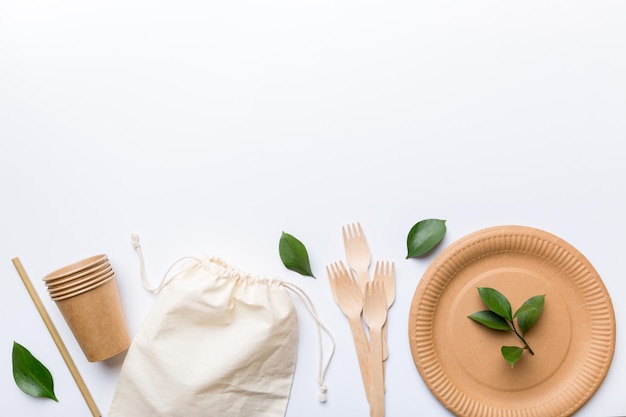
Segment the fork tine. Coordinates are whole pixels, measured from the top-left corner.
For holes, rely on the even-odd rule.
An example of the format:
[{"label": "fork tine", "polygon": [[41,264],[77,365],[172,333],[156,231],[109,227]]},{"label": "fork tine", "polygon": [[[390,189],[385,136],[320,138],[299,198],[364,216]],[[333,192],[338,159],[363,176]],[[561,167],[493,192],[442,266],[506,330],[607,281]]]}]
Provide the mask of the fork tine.
[{"label": "fork tine", "polygon": [[349,240],[364,236],[364,234],[361,226],[359,222],[355,222],[357,223],[353,223],[342,226],[342,232],[344,240]]},{"label": "fork tine", "polygon": [[343,303],[342,302],[343,296],[339,294],[345,284],[346,277],[345,276],[345,267],[339,262],[333,262],[325,267],[326,269],[332,294],[334,299],[337,304],[341,307]]},{"label": "fork tine", "polygon": [[387,295],[390,302],[393,295],[395,298],[395,263],[388,261],[377,261],[375,267],[374,278],[372,278],[376,281],[380,281],[384,282],[389,288],[386,287],[388,294]]},{"label": "fork tine", "polygon": [[388,277],[388,281],[391,283],[393,283],[393,289],[394,299],[395,297],[395,264],[394,262],[390,262]]},{"label": "fork tine", "polygon": [[379,281],[383,280],[386,274],[385,267],[385,262],[383,261],[376,261],[375,266],[375,268],[373,278],[374,281]]},{"label": "fork tine", "polygon": [[340,274],[339,267],[337,264],[337,262],[333,262],[327,266],[327,271],[329,275],[330,276],[331,276],[336,280]]},{"label": "fork tine", "polygon": [[333,277],[336,280],[342,280],[346,278],[351,278],[348,270],[342,261],[335,261],[326,267],[328,275]]},{"label": "fork tine", "polygon": [[330,274],[335,278],[336,278],[337,272],[336,267],[334,262],[333,262],[326,268],[330,268]]},{"label": "fork tine", "polygon": [[386,278],[388,278],[390,275],[390,271],[389,262],[387,261],[383,261],[385,262],[382,262],[381,270],[381,274]]},{"label": "fork tine", "polygon": [[353,236],[352,235],[352,231],[351,226],[352,225],[348,224],[344,226],[342,226],[342,229],[344,240],[345,241],[351,240]]},{"label": "fork tine", "polygon": [[364,234],[361,224],[360,226],[360,222],[358,222],[356,223],[357,231],[355,231],[359,233],[355,233],[355,236],[358,237],[364,236]]},{"label": "fork tine", "polygon": [[344,265],[342,261],[335,262],[337,270],[336,275],[337,275],[337,279],[341,285],[349,285],[353,282],[355,282],[353,275],[351,270],[350,270]]},{"label": "fork tine", "polygon": [[339,304],[339,297],[337,293],[338,280],[336,272],[333,264],[326,266],[326,269],[328,277],[332,295],[336,303]]},{"label": "fork tine", "polygon": [[347,229],[348,226],[342,226],[342,234],[344,242],[344,243],[349,240],[349,237]]}]

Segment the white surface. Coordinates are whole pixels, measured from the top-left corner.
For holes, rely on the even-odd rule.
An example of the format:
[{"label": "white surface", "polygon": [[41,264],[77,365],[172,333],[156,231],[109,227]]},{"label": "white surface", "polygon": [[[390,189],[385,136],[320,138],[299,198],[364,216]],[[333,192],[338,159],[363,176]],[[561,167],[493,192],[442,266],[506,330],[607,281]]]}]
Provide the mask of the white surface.
[{"label": "white surface", "polygon": [[[405,260],[405,238],[410,227],[420,219],[436,217],[448,220],[444,246],[479,228],[513,223],[540,228],[560,236],[580,250],[596,267],[613,298],[617,324],[617,348],[611,370],[597,393],[576,415],[583,417],[626,415],[622,376],[626,373],[625,330],[624,238],[626,231],[624,195],[626,115],[626,1],[511,2],[315,1],[237,1],[185,2],[110,1],[104,2],[5,0],[0,3],[0,191],[3,201],[0,222],[0,314],[0,373],[4,415],[85,416],[89,412],[10,261],[20,257],[105,416],[116,385],[121,359],[88,364],[55,306],[48,298],[40,278],[57,267],[97,253],[107,252],[116,271],[131,332],[136,332],[155,299],[140,286],[137,258],[130,244],[130,232],[140,233],[151,279],[157,281],[171,263],[183,255],[214,254],[241,268],[297,284],[308,293],[337,339],[337,350],[327,375],[328,403],[316,402],[316,341],[312,322],[299,305],[301,345],[287,417],[369,415],[347,322],[333,302],[323,268],[327,263],[342,258],[341,225],[361,221],[375,259],[396,261],[399,297],[390,312],[391,350],[387,375],[387,416],[449,416],[427,389],[413,365],[407,336],[408,310],[418,281],[432,258]],[[32,350],[53,372],[59,404],[22,395],[12,380],[10,354],[14,339]],[[278,256],[277,242],[283,229],[306,244],[317,281],[285,270]]]}]

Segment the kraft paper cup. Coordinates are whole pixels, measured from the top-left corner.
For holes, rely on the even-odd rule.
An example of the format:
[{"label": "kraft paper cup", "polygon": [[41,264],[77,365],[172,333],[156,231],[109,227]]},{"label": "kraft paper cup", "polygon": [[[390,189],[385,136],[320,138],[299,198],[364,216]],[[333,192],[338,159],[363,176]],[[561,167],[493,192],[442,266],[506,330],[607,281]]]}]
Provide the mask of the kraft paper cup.
[{"label": "kraft paper cup", "polygon": [[42,279],[46,282],[53,281],[69,277],[77,274],[95,266],[99,265],[103,263],[108,263],[108,258],[104,253],[99,255],[93,256],[74,263],[63,267],[56,270],[50,273]]},{"label": "kraft paper cup", "polygon": [[112,357],[128,349],[131,342],[114,274],[113,276],[91,286],[75,291],[70,294],[53,298],[68,325],[89,362],[98,362]]}]

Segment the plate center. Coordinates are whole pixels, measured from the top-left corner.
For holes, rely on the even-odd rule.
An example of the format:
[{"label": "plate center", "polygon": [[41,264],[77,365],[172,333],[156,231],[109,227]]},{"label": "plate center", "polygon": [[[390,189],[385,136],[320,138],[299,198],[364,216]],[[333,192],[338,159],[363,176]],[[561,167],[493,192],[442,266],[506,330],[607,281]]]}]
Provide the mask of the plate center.
[{"label": "plate center", "polygon": [[[542,383],[551,377],[562,365],[566,358],[571,345],[572,327],[567,304],[551,284],[551,279],[539,271],[516,267],[501,267],[482,273],[473,278],[456,281],[465,283],[451,303],[450,318],[446,331],[448,343],[453,343],[452,355],[457,366],[462,369],[469,378],[482,385],[498,391],[514,391],[527,390]],[[500,350],[502,346],[516,346],[523,347],[523,343],[513,332],[492,330],[466,317],[477,311],[487,309],[477,292],[477,287],[491,287],[505,295],[511,304],[513,313],[531,296],[546,294],[544,309],[537,322],[524,336],[535,354],[531,355],[527,350],[513,368],[503,358]],[[553,270],[544,272],[552,274]]]}]

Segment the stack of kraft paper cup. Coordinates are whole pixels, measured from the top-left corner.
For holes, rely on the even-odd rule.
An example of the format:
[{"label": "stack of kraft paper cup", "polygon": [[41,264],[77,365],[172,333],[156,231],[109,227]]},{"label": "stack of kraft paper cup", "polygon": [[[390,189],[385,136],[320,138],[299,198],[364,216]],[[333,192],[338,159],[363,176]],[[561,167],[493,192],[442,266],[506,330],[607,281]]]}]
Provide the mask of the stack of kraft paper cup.
[{"label": "stack of kraft paper cup", "polygon": [[126,350],[130,345],[130,339],[124,313],[115,278],[115,274],[106,255],[102,254],[87,258],[59,269],[47,275],[43,278],[50,296],[61,312],[89,362],[96,362],[108,359]]}]

